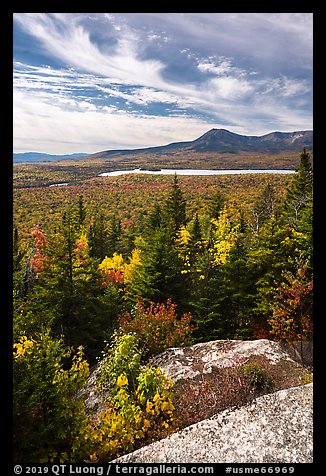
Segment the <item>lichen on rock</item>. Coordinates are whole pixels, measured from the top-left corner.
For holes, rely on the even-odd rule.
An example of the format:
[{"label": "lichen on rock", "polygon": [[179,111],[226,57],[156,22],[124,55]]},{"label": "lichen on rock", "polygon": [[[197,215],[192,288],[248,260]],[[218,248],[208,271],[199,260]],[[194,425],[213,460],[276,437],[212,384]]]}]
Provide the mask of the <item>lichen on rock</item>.
[{"label": "lichen on rock", "polygon": [[152,365],[160,367],[163,370],[175,381],[196,377],[203,374],[211,373],[214,369],[218,369],[236,367],[246,362],[249,358],[260,357],[274,366],[285,365],[292,369],[302,370],[302,366],[293,360],[287,352],[276,342],[265,339],[246,341],[234,340],[221,340],[199,343],[183,349],[171,348],[163,352],[151,360]]}]

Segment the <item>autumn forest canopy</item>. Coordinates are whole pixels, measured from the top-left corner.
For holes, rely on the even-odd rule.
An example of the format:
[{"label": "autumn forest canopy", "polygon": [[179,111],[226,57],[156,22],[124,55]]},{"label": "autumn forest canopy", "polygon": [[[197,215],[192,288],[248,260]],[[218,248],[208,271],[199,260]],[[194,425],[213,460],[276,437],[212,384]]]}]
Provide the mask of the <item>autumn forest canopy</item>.
[{"label": "autumn forest canopy", "polygon": [[[313,241],[313,176],[310,154],[304,150],[298,157],[297,173],[289,175],[240,175],[197,177],[126,175],[118,177],[87,177],[69,186],[49,187],[41,184],[51,168],[16,165],[14,196],[14,370],[14,442],[17,461],[95,461],[116,456],[157,434],[157,424],[164,432],[172,423],[173,404],[169,384],[152,367],[144,367],[150,357],[169,347],[176,347],[218,339],[250,339],[263,338],[292,341],[310,339],[312,335]],[[102,385],[111,391],[112,399],[108,411],[96,424],[88,419],[78,393],[85,385],[90,369],[97,364],[102,368]]]}]

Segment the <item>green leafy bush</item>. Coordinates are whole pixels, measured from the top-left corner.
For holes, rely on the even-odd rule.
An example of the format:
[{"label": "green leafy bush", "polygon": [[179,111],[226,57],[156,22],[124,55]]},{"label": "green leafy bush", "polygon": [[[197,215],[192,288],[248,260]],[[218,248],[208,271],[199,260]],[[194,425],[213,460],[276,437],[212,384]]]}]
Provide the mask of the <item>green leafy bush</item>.
[{"label": "green leafy bush", "polygon": [[99,364],[99,373],[98,384],[103,390],[110,391],[113,395],[116,390],[116,385],[118,377],[124,374],[128,380],[128,387],[131,391],[135,391],[137,384],[137,380],[140,370],[142,354],[139,348],[139,342],[137,338],[134,334],[122,334],[115,331],[112,337],[111,341],[103,352],[103,357]]},{"label": "green leafy bush", "polygon": [[87,456],[88,452],[87,444],[83,437],[87,431],[88,421],[84,403],[78,395],[80,390],[86,383],[89,373],[88,363],[83,359],[83,351],[81,346],[75,354],[72,349],[65,347],[61,339],[54,339],[46,332],[32,339],[22,335],[14,345],[13,386],[13,406],[14,424],[13,432],[14,446],[14,459],[18,462],[41,462],[66,461],[75,462]]},{"label": "green leafy bush", "polygon": [[259,362],[253,360],[244,364],[239,368],[238,373],[240,378],[243,379],[245,383],[249,384],[253,391],[257,392],[261,392],[272,391],[274,387],[273,381],[268,372],[263,368]]},{"label": "green leafy bush", "polygon": [[98,419],[92,423],[89,434],[93,447],[93,452],[90,457],[90,461],[109,460],[134,449],[155,439],[163,436],[173,420],[173,412],[175,408],[173,404],[172,381],[166,378],[160,369],[141,365],[141,354],[138,347],[138,339],[132,334],[119,334],[115,333],[111,344],[107,349],[106,354],[99,365],[99,385],[102,389],[109,390],[110,396],[107,403],[107,409],[99,415]]}]

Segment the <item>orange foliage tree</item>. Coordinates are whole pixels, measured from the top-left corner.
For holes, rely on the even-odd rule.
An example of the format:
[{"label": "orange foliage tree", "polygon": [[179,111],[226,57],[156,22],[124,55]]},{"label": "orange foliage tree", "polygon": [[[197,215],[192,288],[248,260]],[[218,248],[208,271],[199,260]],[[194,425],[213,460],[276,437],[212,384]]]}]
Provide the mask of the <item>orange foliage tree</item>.
[{"label": "orange foliage tree", "polygon": [[35,274],[37,278],[41,272],[43,268],[43,263],[46,258],[46,256],[44,252],[47,246],[47,240],[44,233],[39,225],[34,225],[30,233],[34,241],[34,250],[33,254],[30,259],[30,264],[31,268]]},{"label": "orange foliage tree", "polygon": [[271,327],[271,335],[280,340],[286,340],[290,342],[311,339],[313,330],[312,307],[313,279],[308,275],[306,264],[301,264],[297,271],[296,276],[289,272],[284,273],[284,280],[277,289],[276,300],[273,315],[269,320]]}]

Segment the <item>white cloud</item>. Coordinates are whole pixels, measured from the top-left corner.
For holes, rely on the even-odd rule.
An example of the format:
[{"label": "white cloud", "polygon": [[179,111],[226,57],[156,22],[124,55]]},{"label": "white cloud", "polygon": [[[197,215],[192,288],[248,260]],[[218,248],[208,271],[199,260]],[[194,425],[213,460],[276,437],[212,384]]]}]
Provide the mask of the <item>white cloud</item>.
[{"label": "white cloud", "polygon": [[304,113],[300,115],[285,106],[279,107],[276,112],[274,102],[266,99],[259,104],[251,106],[251,113],[249,117],[247,106],[235,104],[232,109],[228,104],[221,107],[222,122],[218,120],[212,123],[188,115],[154,116],[136,113],[126,113],[112,106],[97,107],[84,100],[79,101],[61,96],[57,96],[57,100],[53,101],[53,95],[45,92],[35,95],[32,91],[20,90],[14,90],[14,151],[33,151],[54,153],[95,152],[108,149],[127,148],[135,148],[162,145],[176,141],[193,140],[211,128],[225,128],[225,124],[232,124],[228,128],[233,131],[242,134],[259,135],[267,133],[273,130],[282,130],[286,131],[310,129],[312,125]]},{"label": "white cloud", "polygon": [[232,69],[231,65],[231,61],[226,59],[220,61],[218,65],[213,62],[212,60],[208,59],[208,60],[201,62],[198,64],[198,68],[200,71],[213,73],[217,75],[222,75],[226,73],[229,73]]},{"label": "white cloud", "polygon": [[235,77],[225,76],[226,77],[213,78],[210,82],[218,96],[224,99],[237,100],[242,98],[254,90],[254,86],[247,81],[236,78]]},{"label": "white cloud", "polygon": [[171,138],[176,141],[191,140],[207,131],[207,123],[198,119],[184,116],[161,117],[136,114],[130,114],[107,107],[95,109],[84,103],[82,114],[76,107],[69,107],[63,102],[59,104],[49,103],[46,96],[36,96],[20,91],[15,91],[14,98],[14,148],[15,152],[26,151],[26,144],[28,144],[28,150],[52,153],[95,152],[107,149],[124,148],[133,148],[161,145],[171,142]]},{"label": "white cloud", "polygon": [[20,22],[21,26],[31,34],[39,39],[47,49],[50,54],[69,65],[77,68],[82,71],[87,71],[99,75],[104,75],[115,83],[146,86],[161,84],[160,73],[163,67],[162,63],[156,60],[138,60],[135,35],[126,28],[117,38],[117,42],[114,53],[104,53],[90,40],[90,34],[82,25],[78,24],[80,17],[73,14],[57,15],[56,21],[46,14],[23,13],[15,15],[16,21]]},{"label": "white cloud", "polygon": [[[27,65],[22,62],[15,62],[14,79],[14,135],[16,148],[56,153],[64,153],[80,151],[94,152],[100,149],[151,146],[181,140],[191,140],[212,127],[223,127],[243,134],[258,135],[275,130],[289,130],[310,129],[312,122],[309,106],[312,78],[293,75],[278,69],[283,64],[295,62],[301,52],[299,66],[308,71],[311,40],[311,14],[70,14],[18,13],[13,16],[21,27],[40,42],[43,54],[60,61],[61,68]],[[177,69],[180,57],[189,68],[189,78],[181,74],[165,74]],[[170,110],[170,116],[154,116],[155,104]],[[145,111],[151,106],[151,115],[137,112],[137,108]],[[126,103],[129,112],[121,109]],[[135,110],[130,111],[132,103]],[[156,55],[159,50],[164,53]]]},{"label": "white cloud", "polygon": [[[133,98],[138,100],[142,103],[146,104],[155,103],[165,103],[163,104],[172,103],[178,103],[179,97],[165,91],[152,89],[153,88],[140,88],[133,94]],[[128,99],[132,101],[134,99]]]},{"label": "white cloud", "polygon": [[286,98],[288,97],[295,96],[297,97],[303,94],[309,93],[310,89],[309,85],[308,85],[306,80],[298,80],[285,77],[279,77],[265,83],[266,87],[264,93],[271,95],[275,95]]},{"label": "white cloud", "polygon": [[[17,151],[31,150],[52,153],[94,152],[110,148],[130,148],[160,145],[175,141],[192,140],[213,127],[226,127],[235,132],[253,135],[260,135],[275,130],[295,130],[311,128],[309,116],[294,110],[283,101],[277,102],[274,95],[263,90],[264,85],[260,85],[261,94],[255,94],[255,101],[251,101],[249,106],[239,100],[249,94],[253,85],[244,80],[223,76],[214,78],[200,88],[183,90],[183,96],[149,88],[134,88],[128,95],[116,89],[98,85],[101,78],[89,74],[80,76],[72,72],[60,76],[52,75],[52,70],[48,70],[49,76],[39,75],[33,70],[33,81],[29,81],[25,74],[18,75],[17,84],[14,90],[14,146]],[[157,101],[172,105],[174,101],[181,107],[189,107],[211,115],[216,114],[216,122],[210,122],[175,111],[168,117],[140,114],[135,111],[129,113],[118,109],[115,104],[97,105],[81,89],[86,86],[93,87],[114,97],[126,99],[129,103],[148,104]],[[78,88],[73,94],[70,92],[72,87]],[[276,82],[272,88],[280,87]]]},{"label": "white cloud", "polygon": [[120,98],[126,100],[128,104],[133,103],[141,105],[147,105],[154,102],[159,103],[178,103],[181,97],[165,91],[147,87],[138,87],[128,88],[128,92],[124,92],[118,85],[111,86],[110,79],[88,73],[81,74],[70,70],[56,70],[52,68],[38,67],[31,68],[30,66],[14,62],[16,68],[13,75],[15,88],[22,90],[31,90],[35,89],[39,90],[43,90],[53,94],[52,99],[56,100],[56,93],[71,92],[77,91],[84,88],[102,92],[111,97]]},{"label": "white cloud", "polygon": [[[213,58],[209,58],[205,61],[199,62],[197,66],[200,71],[213,74],[215,77],[211,79],[207,80],[208,89],[215,98],[216,101],[223,99],[232,100],[230,101],[239,100],[255,90],[255,79],[250,77],[249,72],[233,66],[231,60],[226,58],[221,58],[217,61]],[[248,76],[249,80],[246,79]]]}]

